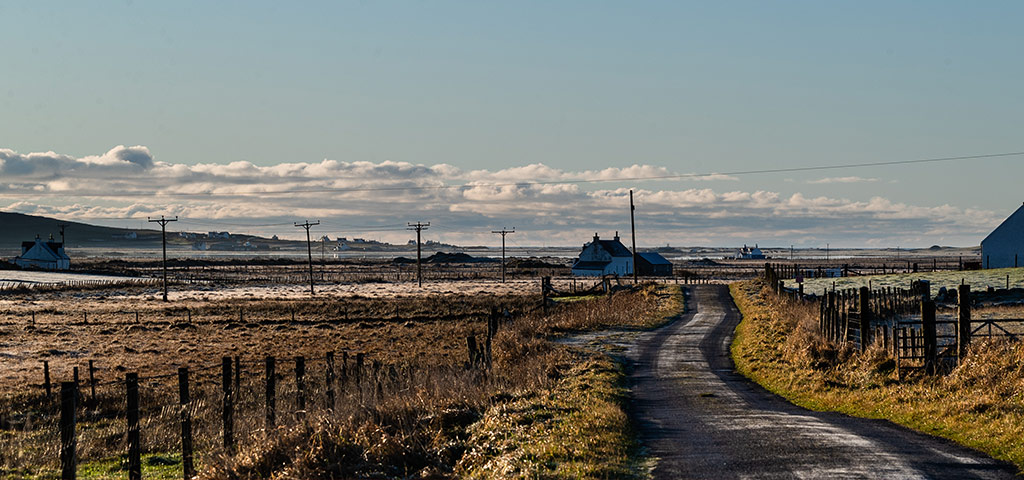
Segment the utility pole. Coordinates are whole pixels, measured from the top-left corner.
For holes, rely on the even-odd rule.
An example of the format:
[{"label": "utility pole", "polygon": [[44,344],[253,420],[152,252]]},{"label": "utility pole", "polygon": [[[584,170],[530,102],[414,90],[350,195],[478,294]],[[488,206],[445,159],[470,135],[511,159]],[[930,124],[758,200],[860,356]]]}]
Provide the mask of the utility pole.
[{"label": "utility pole", "polygon": [[502,283],[505,283],[506,279],[505,247],[505,239],[506,235],[511,233],[515,233],[515,230],[514,226],[512,230],[507,230],[503,228],[502,230],[494,231],[490,232],[493,234],[501,234],[502,240],[502,262],[501,269],[502,279]]},{"label": "utility pole", "polygon": [[431,224],[429,222],[425,223],[418,222],[414,223],[408,223],[408,230],[415,230],[417,235],[416,246],[417,244],[417,278],[419,287],[422,287],[421,249],[421,231],[428,228]]},{"label": "utility pole", "polygon": [[166,223],[177,221],[179,217],[175,216],[173,220],[162,217],[159,219],[153,219],[147,217],[148,222],[155,223],[159,223],[161,227],[162,235],[163,259],[163,302],[168,302],[167,272],[167,259],[166,236]]},{"label": "utility pole", "polygon": [[630,195],[630,214],[631,226],[632,246],[633,276],[634,284],[638,284],[638,270],[636,244],[635,227],[634,215],[635,207],[633,201],[633,190],[631,189],[629,193]]},{"label": "utility pole", "polygon": [[65,228],[69,225],[65,224],[58,224],[59,230],[60,230],[61,242],[65,249],[66,252],[67,248],[67,247],[65,239]]},{"label": "utility pole", "polygon": [[322,264],[321,269],[321,280],[324,281],[326,263],[325,260],[325,250],[327,238],[327,234],[321,237],[321,260]]},{"label": "utility pole", "polygon": [[311,296],[315,296],[312,257],[311,250],[310,227],[321,224],[318,220],[312,224],[307,220],[303,223],[295,223],[295,227],[302,227],[305,229],[307,236],[307,247],[309,271],[310,287],[310,292]]},{"label": "utility pole", "polygon": [[826,260],[827,262],[830,261],[829,245],[827,242],[826,247]]}]

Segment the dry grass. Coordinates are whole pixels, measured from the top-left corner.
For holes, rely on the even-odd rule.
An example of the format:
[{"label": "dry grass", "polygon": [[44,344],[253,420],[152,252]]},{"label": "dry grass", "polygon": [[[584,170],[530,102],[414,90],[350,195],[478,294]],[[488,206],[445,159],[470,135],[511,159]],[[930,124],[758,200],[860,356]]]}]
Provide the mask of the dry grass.
[{"label": "dry grass", "polygon": [[[483,314],[495,305],[508,306],[515,312],[524,312],[533,299],[509,297],[367,299],[308,302],[274,301],[217,301],[194,305],[192,328],[172,319],[179,314],[151,307],[146,313],[171,317],[135,325],[93,317],[88,325],[42,322],[32,329],[21,325],[0,325],[0,343],[21,345],[28,354],[49,353],[55,379],[67,379],[71,364],[84,365],[87,357],[109,355],[110,361],[101,362],[103,380],[121,379],[125,371],[138,369],[142,373],[172,373],[178,364],[192,364],[196,448],[203,479],[279,478],[283,479],[449,477],[479,472],[476,461],[462,460],[466,452],[485,447],[478,441],[489,427],[473,424],[486,417],[501,425],[501,406],[523,402],[571,401],[573,406],[550,405],[553,415],[567,415],[567,420],[545,416],[548,445],[565,444],[567,449],[548,458],[554,476],[575,477],[585,472],[618,471],[627,463],[630,440],[621,403],[621,371],[607,361],[580,356],[547,340],[551,334],[623,324],[647,325],[673,295],[650,285],[637,291],[554,307],[549,314],[527,313],[501,329],[494,341],[493,370],[464,369],[467,335],[484,336]],[[56,468],[55,415],[52,406],[40,401],[38,385],[26,391],[17,387],[25,378],[37,383],[41,375],[37,356],[0,381],[6,393],[3,402],[13,429],[0,430],[0,478],[47,477]],[[119,453],[125,451],[122,385],[116,383],[99,388],[97,403],[80,413],[79,455],[82,478],[113,478],[125,475]],[[176,384],[174,377],[143,380],[143,450],[172,467],[147,466],[148,475],[179,477]],[[237,454],[227,454],[220,446],[219,370],[198,368],[214,366],[223,354],[240,355],[244,364],[236,416]],[[333,410],[326,405],[323,352],[356,352],[367,353],[367,366],[359,385],[351,374],[355,355],[349,357],[347,382],[341,383]],[[278,428],[268,431],[263,427],[262,354],[278,354]],[[290,357],[301,354],[307,356],[307,414],[295,415],[295,385]],[[572,436],[573,427],[596,433],[580,440]],[[608,448],[593,450],[600,431]],[[243,322],[236,319],[238,305],[245,306]],[[299,312],[296,322],[289,319],[292,310]],[[117,304],[106,314],[117,315]]]},{"label": "dry grass", "polygon": [[1024,343],[980,342],[973,345],[968,358],[948,376],[912,376],[902,381],[896,380],[893,361],[886,352],[876,346],[863,353],[856,352],[848,346],[838,346],[825,341],[815,333],[816,309],[770,295],[757,281],[732,285],[733,295],[745,318],[737,329],[732,350],[737,369],[746,376],[797,404],[811,409],[837,411],[856,416],[886,419],[920,431],[944,437],[1024,468]]}]

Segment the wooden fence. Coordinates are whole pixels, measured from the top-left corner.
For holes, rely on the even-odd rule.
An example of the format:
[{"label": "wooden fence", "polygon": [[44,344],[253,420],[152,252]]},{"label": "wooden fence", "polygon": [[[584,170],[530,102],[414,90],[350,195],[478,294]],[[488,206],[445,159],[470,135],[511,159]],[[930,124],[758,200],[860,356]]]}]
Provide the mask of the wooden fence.
[{"label": "wooden fence", "polygon": [[972,319],[972,298],[970,285],[960,285],[956,291],[956,313],[954,319],[938,319],[936,315],[936,303],[932,296],[929,282],[914,281],[908,290],[890,287],[872,290],[865,286],[855,290],[826,290],[820,295],[805,295],[801,285],[799,289],[786,289],[780,279],[781,275],[773,265],[766,263],[764,278],[776,294],[800,300],[817,302],[819,309],[819,330],[827,340],[838,343],[852,343],[862,352],[875,343],[891,353],[896,361],[897,374],[901,377],[909,370],[922,370],[931,375],[950,370],[966,356],[972,337],[1004,337],[1018,341],[1020,335],[1005,328],[1009,324],[1024,324],[1024,319]]}]

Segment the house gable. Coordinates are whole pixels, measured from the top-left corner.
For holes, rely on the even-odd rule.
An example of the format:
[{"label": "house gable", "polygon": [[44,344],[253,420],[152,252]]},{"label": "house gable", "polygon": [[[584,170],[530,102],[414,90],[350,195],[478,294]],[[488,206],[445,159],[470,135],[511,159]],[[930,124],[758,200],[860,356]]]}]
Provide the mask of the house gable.
[{"label": "house gable", "polygon": [[1024,204],[1008,217],[987,236],[981,242],[982,248],[986,244],[1007,237],[1015,237],[1015,234],[1024,228]]}]

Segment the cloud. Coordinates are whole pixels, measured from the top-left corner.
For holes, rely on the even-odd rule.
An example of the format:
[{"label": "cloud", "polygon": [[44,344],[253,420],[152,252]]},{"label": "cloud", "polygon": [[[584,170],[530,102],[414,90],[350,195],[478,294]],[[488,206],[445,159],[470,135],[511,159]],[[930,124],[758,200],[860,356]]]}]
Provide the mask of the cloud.
[{"label": "cloud", "polygon": [[881,181],[877,178],[867,178],[855,176],[847,176],[845,177],[829,177],[807,181],[808,184],[824,184],[847,183],[871,183]]},{"label": "cloud", "polygon": [[[373,162],[326,159],[316,162],[288,162],[267,166],[246,162],[187,164],[159,161],[145,146],[117,146],[102,154],[77,158],[52,152],[23,154],[0,148],[0,209],[80,220],[176,215],[183,219],[179,227],[202,231],[209,224],[275,224],[306,218],[323,220],[322,232],[335,236],[372,236],[368,224],[404,225],[405,221],[428,220],[438,227],[429,231],[449,241],[476,245],[490,240],[486,233],[493,227],[516,226],[518,245],[577,245],[597,232],[629,231],[629,184],[633,189],[640,245],[672,245],[765,243],[798,244],[826,239],[851,245],[895,244],[912,232],[917,237],[939,236],[973,246],[1003,218],[990,212],[955,207],[910,205],[881,197],[854,199],[759,190],[696,188],[689,178],[657,182],[657,189],[637,188],[637,181],[621,182],[627,178],[660,177],[677,175],[663,166],[639,165],[572,172],[537,163],[495,170],[466,170],[447,164],[424,165],[397,161]],[[377,238],[405,243],[409,234],[402,227],[377,231]],[[294,237],[297,233],[284,227],[268,227],[250,232]],[[819,183],[877,181],[856,176],[815,180]]]}]

